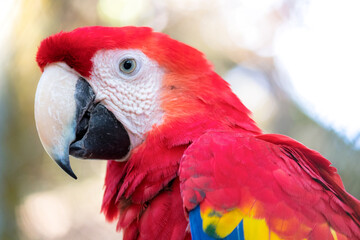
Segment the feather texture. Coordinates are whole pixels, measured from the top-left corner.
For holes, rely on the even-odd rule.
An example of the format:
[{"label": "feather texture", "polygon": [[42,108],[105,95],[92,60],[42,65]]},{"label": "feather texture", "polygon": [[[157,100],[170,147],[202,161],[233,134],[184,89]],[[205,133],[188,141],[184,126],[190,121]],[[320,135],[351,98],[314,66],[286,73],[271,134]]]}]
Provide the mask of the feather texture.
[{"label": "feather texture", "polygon": [[201,137],[187,149],[181,162],[180,173],[182,195],[185,207],[190,211],[200,204],[200,208],[210,208],[221,213],[226,213],[238,209],[243,217],[239,220],[244,220],[244,234],[247,235],[246,218],[262,219],[270,231],[282,239],[327,239],[335,234],[338,238],[345,237],[352,239],[360,238],[359,223],[358,201],[345,192],[336,171],[324,157],[289,138],[278,135],[245,136],[240,133],[221,131],[211,131]]}]

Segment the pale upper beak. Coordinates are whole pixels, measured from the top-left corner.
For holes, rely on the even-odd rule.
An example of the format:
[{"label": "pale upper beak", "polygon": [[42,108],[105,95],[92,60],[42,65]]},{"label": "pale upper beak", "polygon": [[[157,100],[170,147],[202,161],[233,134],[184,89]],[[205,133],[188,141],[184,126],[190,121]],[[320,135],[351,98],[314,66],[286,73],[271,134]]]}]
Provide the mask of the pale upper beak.
[{"label": "pale upper beak", "polygon": [[69,157],[69,147],[71,142],[75,140],[76,136],[76,132],[72,130],[76,124],[76,120],[75,116],[76,112],[76,105],[75,96],[76,84],[79,77],[69,69],[67,65],[60,63],[56,63],[50,65],[45,68],[37,87],[35,99],[35,120],[38,133],[42,144],[48,154],[57,162],[59,166],[71,176],[76,179],[76,177],[70,166]]}]

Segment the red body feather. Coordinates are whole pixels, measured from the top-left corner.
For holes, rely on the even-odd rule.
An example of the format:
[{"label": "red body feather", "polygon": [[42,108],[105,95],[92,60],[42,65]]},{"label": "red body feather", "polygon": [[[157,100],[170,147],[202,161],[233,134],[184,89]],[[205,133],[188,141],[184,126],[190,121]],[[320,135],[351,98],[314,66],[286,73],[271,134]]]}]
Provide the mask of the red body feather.
[{"label": "red body feather", "polygon": [[[270,229],[282,238],[303,239],[329,239],[324,236],[331,236],[330,226],[338,233],[352,239],[360,238],[359,226],[360,222],[359,202],[351,196],[345,192],[335,168],[331,167],[329,162],[318,153],[285,136],[277,135],[263,135],[249,136],[233,131],[209,131],[189,147],[182,160],[180,170],[181,190],[185,206],[189,211],[198,204],[204,201],[216,210],[223,211],[236,207],[242,209],[256,204],[261,210],[257,212],[257,218],[265,219]],[[284,222],[283,227],[279,229],[279,222]],[[319,235],[320,228],[323,235]]]},{"label": "red body feather", "polygon": [[[165,114],[163,124],[154,127],[147,135],[145,142],[134,149],[128,161],[124,163],[109,161],[105,181],[105,190],[102,209],[108,220],[118,219],[118,229],[124,229],[124,239],[191,239],[190,233],[187,229],[188,223],[186,214],[198,204],[204,202],[219,210],[226,210],[257,202],[261,209],[258,213],[258,218],[264,218],[271,229],[282,237],[323,239],[329,235],[330,227],[339,233],[337,237],[360,238],[360,217],[359,202],[345,192],[341,181],[334,168],[329,166],[329,162],[316,152],[287,137],[276,135],[262,135],[260,130],[249,116],[249,111],[231,91],[227,83],[213,71],[211,66],[199,51],[176,41],[160,33],[154,33],[148,28],[137,28],[133,27],[119,28],[90,27],[78,29],[68,33],[60,33],[43,40],[38,52],[37,60],[41,69],[51,62],[63,61],[85,77],[90,77],[92,68],[91,58],[96,51],[104,49],[140,49],[150,58],[158,62],[165,71],[161,95],[161,106]],[[287,222],[289,227],[279,229],[278,225],[279,221]]]}]

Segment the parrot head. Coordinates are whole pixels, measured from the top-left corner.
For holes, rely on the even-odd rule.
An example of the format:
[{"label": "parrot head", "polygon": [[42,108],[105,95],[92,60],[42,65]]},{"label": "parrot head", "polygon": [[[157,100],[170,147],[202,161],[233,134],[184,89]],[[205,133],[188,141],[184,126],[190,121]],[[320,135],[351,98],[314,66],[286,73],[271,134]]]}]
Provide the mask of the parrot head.
[{"label": "parrot head", "polygon": [[166,143],[168,147],[189,143],[204,130],[211,128],[235,127],[254,132],[260,131],[248,116],[249,112],[231,91],[227,83],[213,71],[212,67],[200,52],[161,33],[157,33],[146,27],[124,27],[120,28],[100,27],[86,27],[76,29],[70,32],[61,32],[51,36],[42,41],[38,50],[36,59],[42,73],[36,92],[35,103],[35,117],[37,129],[42,143],[47,152],[61,168],[74,178],[76,177],[70,166],[69,155],[85,159],[93,159],[116,160],[121,162],[128,161],[135,150],[157,133],[159,143]]}]

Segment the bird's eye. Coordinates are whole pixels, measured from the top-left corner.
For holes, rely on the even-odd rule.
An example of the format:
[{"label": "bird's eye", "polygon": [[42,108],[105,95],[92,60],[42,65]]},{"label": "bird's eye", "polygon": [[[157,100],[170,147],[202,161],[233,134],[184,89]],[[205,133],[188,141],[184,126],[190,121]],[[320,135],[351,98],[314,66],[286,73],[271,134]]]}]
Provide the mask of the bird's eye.
[{"label": "bird's eye", "polygon": [[126,73],[124,74],[129,74],[133,72],[136,68],[136,61],[133,59],[124,59],[120,64],[119,69],[120,67],[121,72]]}]

